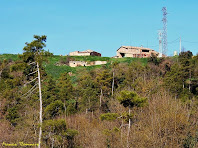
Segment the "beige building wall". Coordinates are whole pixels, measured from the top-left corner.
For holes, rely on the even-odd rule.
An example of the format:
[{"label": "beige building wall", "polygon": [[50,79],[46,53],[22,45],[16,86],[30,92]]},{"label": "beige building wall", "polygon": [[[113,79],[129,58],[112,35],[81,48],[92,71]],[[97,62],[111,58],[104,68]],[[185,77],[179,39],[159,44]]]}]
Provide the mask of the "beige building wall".
[{"label": "beige building wall", "polygon": [[85,53],[79,52],[78,55],[75,56],[90,56],[90,53]]},{"label": "beige building wall", "polygon": [[85,53],[87,52],[84,53],[76,51],[72,52],[71,53],[70,51],[69,56],[90,56],[90,53]]},{"label": "beige building wall", "polygon": [[71,52],[70,51],[69,56],[101,56],[101,53],[96,52],[92,50],[86,50],[84,51],[77,51]]},{"label": "beige building wall", "polygon": [[107,61],[96,61],[95,60],[94,65],[100,65],[107,64]]},{"label": "beige building wall", "polygon": [[83,61],[69,61],[69,66],[71,67],[84,66],[88,66],[88,63]]},{"label": "beige building wall", "polygon": [[132,57],[145,58],[150,57],[152,53],[157,56],[158,54],[159,53],[149,48],[140,47],[126,46],[121,46],[117,51],[117,55],[119,58],[128,57]]},{"label": "beige building wall", "polygon": [[69,56],[74,56],[78,54],[78,51],[73,51],[75,52],[71,52],[70,51]]},{"label": "beige building wall", "polygon": [[98,65],[107,64],[107,61],[94,61],[87,63],[89,62],[81,61],[69,61],[69,66],[71,67],[84,66],[89,66]]}]

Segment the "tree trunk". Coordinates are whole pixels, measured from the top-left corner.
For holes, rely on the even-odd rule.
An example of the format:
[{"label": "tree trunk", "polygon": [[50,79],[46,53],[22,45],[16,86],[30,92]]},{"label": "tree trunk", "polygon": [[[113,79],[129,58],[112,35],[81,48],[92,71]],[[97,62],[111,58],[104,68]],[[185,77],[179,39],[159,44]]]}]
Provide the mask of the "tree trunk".
[{"label": "tree trunk", "polygon": [[129,146],[129,142],[130,130],[131,125],[130,112],[130,106],[129,109],[129,122],[128,127],[127,140],[127,148],[131,147]]},{"label": "tree trunk", "polygon": [[189,93],[191,90],[191,72],[190,70],[189,81]]},{"label": "tree trunk", "polygon": [[[122,127],[121,129],[121,145],[122,143]],[[123,124],[123,120],[122,118],[122,122],[121,127]]]},{"label": "tree trunk", "polygon": [[39,65],[37,61],[38,76],[39,86],[39,90],[40,104],[40,122],[39,135],[39,143],[38,148],[42,147],[41,146],[41,142],[42,132],[42,100],[41,87],[41,83],[40,76]]},{"label": "tree trunk", "polygon": [[114,87],[114,70],[113,72],[113,76],[112,89],[112,95],[113,97]]},{"label": "tree trunk", "polygon": [[103,92],[101,87],[101,91],[100,100],[100,108],[102,104],[102,100]]},{"label": "tree trunk", "polygon": [[65,115],[65,121],[66,123],[66,118],[67,114],[65,101],[64,99],[64,103]]},{"label": "tree trunk", "polygon": [[52,148],[54,148],[54,138],[52,138]]},{"label": "tree trunk", "polygon": [[86,107],[86,115],[88,113],[88,109]]},{"label": "tree trunk", "polygon": [[94,116],[94,111],[92,111],[92,119]]}]

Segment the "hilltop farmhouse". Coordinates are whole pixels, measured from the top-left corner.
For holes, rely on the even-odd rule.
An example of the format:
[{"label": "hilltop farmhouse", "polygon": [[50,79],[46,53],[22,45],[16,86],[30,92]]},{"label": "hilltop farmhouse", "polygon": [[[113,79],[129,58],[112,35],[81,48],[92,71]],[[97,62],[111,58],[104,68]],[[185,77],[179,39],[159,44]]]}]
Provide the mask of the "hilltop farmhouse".
[{"label": "hilltop farmhouse", "polygon": [[142,58],[146,58],[151,57],[152,54],[158,56],[159,54],[159,53],[153,50],[153,49],[141,47],[125,46],[121,46],[117,51],[117,57],[120,58],[127,57]]},{"label": "hilltop farmhouse", "polygon": [[69,56],[100,56],[101,58],[101,53],[95,52],[97,51],[90,50],[86,50],[84,51],[77,51],[71,52],[70,51]]}]

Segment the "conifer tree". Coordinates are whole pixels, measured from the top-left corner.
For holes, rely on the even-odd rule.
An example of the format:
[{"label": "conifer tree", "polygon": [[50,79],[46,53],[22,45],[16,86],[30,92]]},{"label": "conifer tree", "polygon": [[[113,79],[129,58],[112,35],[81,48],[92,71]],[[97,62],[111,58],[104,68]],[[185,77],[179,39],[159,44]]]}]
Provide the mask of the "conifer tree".
[{"label": "conifer tree", "polygon": [[96,85],[93,80],[90,74],[86,72],[87,73],[83,73],[79,80],[78,87],[79,91],[80,89],[80,94],[81,98],[79,103],[81,108],[82,109],[86,108],[86,114],[88,111],[92,112],[96,109],[98,105],[96,104],[98,104],[97,95],[97,89]]},{"label": "conifer tree", "polygon": [[104,69],[106,70],[104,70],[97,75],[96,80],[97,83],[100,89],[100,108],[102,105],[102,99],[105,93],[105,95],[110,95],[111,91],[111,85],[112,77],[110,73],[109,74],[108,70]]},{"label": "conifer tree", "polygon": [[129,109],[129,113],[128,117],[129,115],[128,127],[127,142],[127,147],[130,147],[129,144],[130,126],[131,128],[131,109],[135,107],[140,107],[144,106],[147,102],[147,99],[146,98],[142,98],[138,96],[135,92],[123,90],[123,91],[120,92],[120,96],[117,97],[117,98],[120,103],[121,104],[125,107],[128,107]]}]

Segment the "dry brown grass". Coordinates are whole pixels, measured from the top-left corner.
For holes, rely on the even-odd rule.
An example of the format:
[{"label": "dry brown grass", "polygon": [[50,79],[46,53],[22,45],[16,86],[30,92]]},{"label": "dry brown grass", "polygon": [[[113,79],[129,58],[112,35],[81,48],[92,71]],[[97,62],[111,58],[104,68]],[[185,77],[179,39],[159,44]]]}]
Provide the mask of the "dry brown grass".
[{"label": "dry brown grass", "polygon": [[[131,127],[130,136],[130,147],[139,148],[143,148],[164,147],[171,148],[182,147],[183,141],[186,137],[189,131],[190,124],[189,117],[189,111],[181,101],[175,100],[163,91],[162,91],[154,95],[153,95],[146,107],[139,109],[134,109],[135,116]],[[82,114],[67,117],[67,123],[69,128],[73,128],[78,130],[79,132],[78,136],[74,139],[78,146],[79,145],[83,147],[90,148],[100,148],[107,147],[108,143],[112,147],[116,148],[121,147],[126,147],[126,140],[127,126],[123,127],[119,131],[115,132],[113,129],[116,127],[120,128],[121,122],[119,119],[113,122],[107,121],[100,121],[97,115],[92,118],[91,112],[90,115]],[[115,102],[111,109],[120,113],[125,110],[122,106]]]}]

